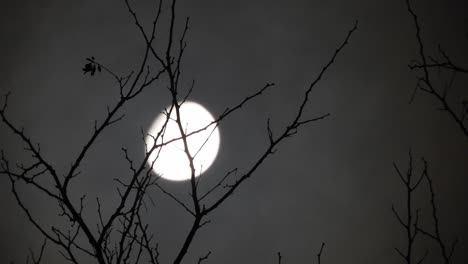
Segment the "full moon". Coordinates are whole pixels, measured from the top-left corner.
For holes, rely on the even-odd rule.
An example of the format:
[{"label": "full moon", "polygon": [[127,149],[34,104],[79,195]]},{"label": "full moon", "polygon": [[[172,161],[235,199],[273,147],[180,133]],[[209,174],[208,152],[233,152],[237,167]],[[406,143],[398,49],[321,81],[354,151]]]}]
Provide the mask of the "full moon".
[{"label": "full moon", "polygon": [[[161,148],[155,149],[151,154],[148,160],[148,163],[156,174],[168,180],[179,181],[189,180],[191,177],[191,171],[188,157],[185,151],[184,145],[179,127],[176,121],[177,115],[174,107],[171,113],[162,137],[157,138],[157,144],[164,143],[176,139]],[[192,157],[195,170],[195,176],[198,177],[210,167],[216,158],[219,149],[220,141],[220,136],[218,128],[214,123],[204,130],[194,134],[187,136],[187,143],[189,151]],[[204,128],[214,121],[213,117],[204,107],[197,103],[186,101],[179,108],[181,122],[185,135]],[[147,152],[154,146],[154,139],[162,129],[167,119],[167,115],[161,113],[155,120],[149,129],[146,138]]]}]

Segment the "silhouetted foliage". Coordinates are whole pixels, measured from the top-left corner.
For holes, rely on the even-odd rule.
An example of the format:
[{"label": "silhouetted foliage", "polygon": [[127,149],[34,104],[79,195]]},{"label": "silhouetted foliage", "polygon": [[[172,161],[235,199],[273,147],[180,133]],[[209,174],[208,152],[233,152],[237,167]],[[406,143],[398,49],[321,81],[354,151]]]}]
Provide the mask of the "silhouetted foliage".
[{"label": "silhouetted foliage", "polygon": [[94,76],[97,68],[98,72],[101,72],[102,70],[101,65],[95,62],[95,58],[94,56],[90,58],[86,58],[87,62],[88,60],[89,62],[85,64],[83,68],[82,67],[83,74],[87,74],[89,72],[91,76]]}]

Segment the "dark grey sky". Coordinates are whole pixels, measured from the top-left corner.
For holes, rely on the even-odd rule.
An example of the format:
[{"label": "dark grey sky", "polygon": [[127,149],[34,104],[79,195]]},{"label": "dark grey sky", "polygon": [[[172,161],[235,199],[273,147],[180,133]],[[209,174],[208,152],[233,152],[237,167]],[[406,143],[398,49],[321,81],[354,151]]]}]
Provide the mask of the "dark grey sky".
[{"label": "dark grey sky", "polygon": [[[410,60],[417,58],[417,46],[412,22],[403,1],[308,1],[302,0],[280,1],[255,0],[249,1],[181,1],[178,5],[179,17],[190,15],[189,45],[185,61],[183,84],[188,85],[194,78],[197,83],[191,100],[204,104],[213,114],[218,114],[268,82],[278,83],[276,87],[221,125],[221,148],[217,160],[204,177],[209,181],[236,167],[246,170],[263,150],[267,140],[265,125],[269,116],[277,129],[293,116],[305,89],[343,39],[355,20],[359,20],[359,28],[342,54],[314,91],[306,114],[310,117],[329,112],[331,117],[302,129],[299,134],[281,145],[277,153],[220,208],[210,218],[212,223],[200,230],[185,262],[190,264],[209,250],[213,252],[207,263],[276,263],[276,251],[282,251],[285,263],[303,263],[313,261],[322,241],[327,243],[323,259],[325,263],[398,263],[399,259],[393,248],[404,245],[403,232],[391,212],[392,203],[402,209],[403,188],[393,170],[393,160],[406,167],[408,147],[412,147],[415,158],[427,157],[437,190],[443,231],[450,240],[458,235],[460,241],[455,254],[455,263],[468,263],[468,206],[465,188],[468,184],[467,139],[445,113],[436,110],[438,104],[429,96],[419,92],[413,104],[407,104],[417,80],[407,66]],[[84,77],[80,69],[86,57],[95,56],[119,73],[126,73],[139,62],[144,44],[122,1],[88,1],[10,1],[3,3],[0,13],[2,62],[0,68],[0,93],[12,92],[8,114],[35,140],[40,142],[45,156],[62,171],[66,170],[92,131],[94,119],[103,119],[107,105],[118,99],[118,93],[109,77]],[[128,169],[119,148],[126,146],[136,159],[142,159],[144,149],[140,135],[140,127],[147,128],[171,97],[162,85],[145,92],[142,96],[125,107],[126,118],[100,139],[83,164],[83,174],[72,190],[76,198],[86,191],[90,197],[101,196],[106,206],[111,206],[117,197],[112,184],[112,178],[124,176]],[[466,1],[413,1],[421,20],[424,39],[431,54],[441,43],[460,64],[467,63],[468,7]],[[28,247],[37,247],[41,240],[13,199],[7,178],[0,179],[0,261],[22,260]],[[154,190],[156,206],[151,209],[151,222],[160,244],[162,260],[171,260],[189,226],[189,216],[171,200]],[[26,192],[26,199],[36,215],[45,223],[60,223],[55,206],[33,192]],[[23,160],[22,145],[1,125],[0,130],[0,147],[5,150],[11,160]],[[458,75],[450,101],[458,104],[466,91],[468,78]],[[134,3],[137,12],[145,18],[149,17],[153,1],[145,0]],[[166,182],[167,188],[187,199],[188,184]],[[47,263],[62,263],[53,248],[49,248]],[[420,192],[421,206],[427,206],[427,193]],[[95,217],[93,206],[87,217]]]}]

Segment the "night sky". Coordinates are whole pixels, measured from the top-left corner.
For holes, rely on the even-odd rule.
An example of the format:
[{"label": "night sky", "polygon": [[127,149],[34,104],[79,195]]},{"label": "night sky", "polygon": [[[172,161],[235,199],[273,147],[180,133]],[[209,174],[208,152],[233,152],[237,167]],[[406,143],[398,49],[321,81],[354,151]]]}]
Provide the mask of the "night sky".
[{"label": "night sky", "polygon": [[[442,231],[447,243],[458,237],[459,241],[454,256],[454,263],[468,263],[468,208],[466,188],[468,184],[468,139],[447,114],[437,110],[440,104],[432,97],[420,91],[410,105],[410,99],[417,82],[417,72],[412,72],[406,65],[419,57],[414,25],[404,1],[346,1],[342,0],[316,1],[305,0],[195,1],[179,0],[177,7],[177,33],[182,32],[184,17],[190,16],[188,44],[182,71],[181,89],[187,90],[193,79],[196,85],[190,99],[202,104],[215,116],[272,81],[277,85],[220,124],[221,145],[217,160],[204,176],[203,182],[210,185],[230,170],[238,168],[240,173],[249,168],[269,143],[265,122],[269,117],[274,132],[278,132],[294,115],[310,82],[314,79],[357,20],[359,24],[349,43],[313,91],[304,117],[312,118],[329,112],[332,116],[301,128],[298,134],[280,144],[277,152],[218,209],[208,218],[212,222],[198,232],[184,263],[196,263],[199,256],[212,252],[206,263],[277,263],[277,251],[283,255],[283,263],[312,263],[322,242],[326,243],[321,263],[404,263],[393,247],[405,247],[404,231],[392,213],[392,204],[402,212],[405,200],[404,188],[395,172],[392,161],[406,171],[409,148],[413,154],[416,170],[421,169],[421,157],[427,160],[436,191]],[[94,121],[105,118],[106,106],[115,103],[119,95],[114,82],[108,75],[101,74],[91,77],[80,71],[87,57],[93,56],[123,76],[137,66],[146,45],[122,1],[39,1],[3,1],[0,13],[1,43],[0,94],[11,93],[7,115],[36,142],[40,142],[43,155],[63,174],[92,133]],[[146,130],[171,99],[163,78],[124,108],[125,118],[105,132],[88,154],[82,165],[80,178],[74,181],[71,191],[74,200],[86,193],[88,201],[85,219],[96,221],[96,196],[101,197],[105,211],[114,207],[117,196],[113,178],[124,178],[129,171],[120,147],[126,147],[134,160],[142,160],[145,149],[139,129]],[[462,0],[436,1],[412,1],[419,18],[427,53],[437,55],[437,45],[441,44],[457,63],[468,67],[468,2]],[[7,176],[0,176],[0,263],[23,263],[28,248],[39,249],[42,239],[15,202]],[[172,260],[190,227],[191,216],[156,188],[150,193],[156,204],[149,207],[148,220],[160,246],[162,264]],[[55,203],[33,191],[21,187],[20,192],[33,213],[41,223],[63,226]],[[0,146],[13,164],[30,159],[19,140],[1,123],[0,128]],[[462,98],[467,98],[468,75],[457,74],[448,101],[459,107]],[[431,229],[428,186],[424,183],[416,195],[423,222]],[[131,2],[145,26],[149,26],[156,1],[139,0]],[[160,181],[166,189],[190,202],[188,182]],[[430,250],[428,263],[439,263],[439,253],[432,243],[420,242],[416,255],[423,255],[425,247]],[[44,263],[65,263],[51,242],[46,250]],[[450,79],[450,73],[434,73],[434,82],[443,87]],[[164,20],[160,29],[166,28],[169,10],[166,4],[162,12]],[[165,42],[167,36],[161,30],[160,41]]]}]

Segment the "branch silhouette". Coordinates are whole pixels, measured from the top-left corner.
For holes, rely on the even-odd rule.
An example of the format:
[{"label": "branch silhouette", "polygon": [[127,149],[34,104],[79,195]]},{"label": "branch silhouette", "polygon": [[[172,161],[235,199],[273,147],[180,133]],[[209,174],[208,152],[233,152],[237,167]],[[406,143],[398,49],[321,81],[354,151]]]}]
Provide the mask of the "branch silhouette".
[{"label": "branch silhouette", "polygon": [[[405,0],[407,9],[413,20],[416,31],[416,37],[418,45],[420,62],[415,62],[408,65],[411,70],[422,70],[423,74],[422,77],[418,77],[418,82],[416,86],[411,99],[410,102],[414,99],[416,92],[420,90],[430,95],[438,101],[441,106],[440,110],[447,112],[452,119],[460,129],[468,140],[468,126],[466,121],[466,117],[468,114],[468,102],[466,98],[461,101],[461,107],[460,111],[456,110],[456,107],[449,103],[447,97],[450,89],[453,85],[454,73],[468,74],[468,68],[454,64],[450,58],[440,45],[438,46],[438,50],[442,57],[442,60],[426,55],[425,44],[422,39],[422,31],[418,17],[411,5],[410,0]],[[452,72],[452,80],[442,91],[434,85],[431,70],[432,68],[448,70]]]},{"label": "branch silhouette", "polygon": [[[144,41],[144,54],[139,60],[139,64],[127,74],[119,74],[103,62],[98,60],[94,56],[87,58],[82,70],[85,75],[88,73],[95,78],[102,74],[109,75],[117,83],[116,96],[113,106],[107,106],[107,111],[101,121],[95,120],[91,136],[86,140],[66,171],[58,171],[42,153],[40,144],[8,117],[9,93],[5,97],[0,109],[1,122],[25,145],[25,152],[32,155],[32,162],[11,161],[2,150],[0,160],[0,174],[8,176],[11,184],[11,192],[30,223],[46,238],[37,258],[31,253],[31,260],[35,263],[41,262],[47,241],[57,248],[65,261],[77,264],[85,262],[88,257],[100,264],[120,264],[148,262],[154,264],[159,264],[159,246],[145,217],[148,202],[153,203],[149,191],[154,189],[160,191],[185,210],[192,219],[191,226],[172,260],[173,264],[179,264],[185,259],[198,231],[209,223],[208,216],[225,202],[248,179],[252,177],[255,173],[286,139],[296,135],[303,126],[328,118],[329,113],[310,118],[305,116],[305,107],[309,104],[313,89],[335,62],[357,29],[357,21],[349,30],[318,74],[304,90],[301,103],[296,106],[295,114],[280,131],[279,135],[273,135],[268,118],[268,144],[245,173],[239,173],[237,168],[224,174],[220,174],[219,180],[212,186],[207,186],[205,193],[200,191],[201,183],[194,166],[194,157],[198,154],[190,152],[188,138],[219,124],[273,87],[275,83],[268,83],[217,115],[214,121],[195,131],[187,132],[183,125],[186,121],[180,113],[180,109],[191,93],[194,87],[194,81],[185,95],[180,84],[183,60],[187,43],[186,37],[190,28],[189,17],[185,18],[183,28],[178,30],[177,23],[176,0],[171,1],[167,28],[161,30],[163,1],[156,1],[156,6],[150,30],[146,32],[138,15],[129,0],[124,0],[127,9]],[[125,121],[124,107],[148,89],[154,89],[160,86],[158,80],[165,80],[170,96],[170,108],[163,110],[166,118],[162,128],[154,135],[149,135],[153,140],[153,145],[143,142],[147,146],[145,156],[140,160],[133,159],[127,149],[122,146],[123,158],[128,167],[125,177],[114,178],[115,188],[119,198],[105,215],[101,197],[96,197],[95,218],[84,218],[85,212],[93,212],[87,202],[86,189],[80,194],[71,195],[71,185],[80,180],[81,169],[91,149],[95,147],[97,142],[115,123]],[[190,180],[190,201],[185,201],[165,188],[158,175],[153,174],[154,161],[149,158],[155,152],[156,160],[164,147],[177,141],[183,142],[183,150],[188,161],[191,173]],[[38,191],[55,203],[58,214],[64,224],[43,223],[23,200],[23,195],[17,190],[20,184],[26,188]],[[169,120],[177,123],[179,135],[169,140],[163,140]],[[211,250],[197,259],[199,264],[208,260]],[[317,256],[319,264],[324,245],[323,243]],[[164,43],[163,48],[154,44],[157,36],[160,43]],[[214,199],[211,203],[204,199],[209,196]],[[170,120],[171,113],[175,113],[175,120]]]},{"label": "branch silhouette", "polygon": [[[406,263],[415,263],[419,264],[424,262],[428,258],[429,251],[427,251],[415,261],[414,250],[417,236],[424,238],[425,237],[435,242],[440,249],[440,253],[444,264],[452,263],[452,258],[458,239],[455,239],[449,250],[444,239],[442,239],[439,217],[435,200],[435,191],[433,183],[428,172],[428,162],[423,158],[421,159],[423,167],[417,176],[414,169],[413,156],[410,150],[408,160],[408,169],[404,175],[394,162],[394,167],[397,174],[404,185],[406,192],[405,215],[403,215],[392,205],[393,214],[405,231],[407,244],[405,252],[396,247],[395,249],[400,257],[401,256]],[[422,221],[420,218],[420,208],[415,208],[415,201],[414,191],[419,190],[425,179],[428,184],[428,190],[430,194],[431,214],[433,228],[434,232],[430,232],[423,228]]]}]

